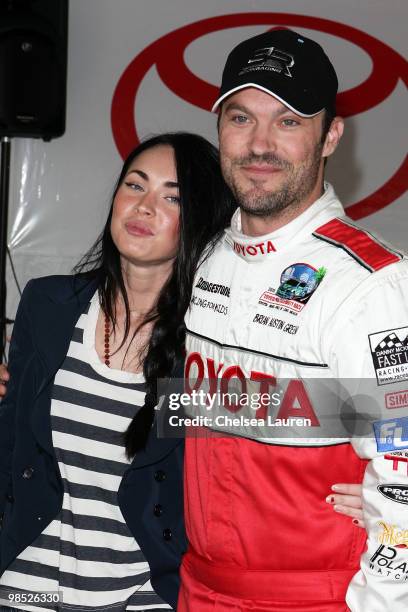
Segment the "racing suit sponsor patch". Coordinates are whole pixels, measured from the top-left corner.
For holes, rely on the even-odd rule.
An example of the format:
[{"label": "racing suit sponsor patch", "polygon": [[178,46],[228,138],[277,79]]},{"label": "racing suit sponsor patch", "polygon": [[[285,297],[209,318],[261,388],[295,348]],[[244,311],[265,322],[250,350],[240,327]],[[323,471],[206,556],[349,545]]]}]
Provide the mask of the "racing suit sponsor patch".
[{"label": "racing suit sponsor patch", "polygon": [[242,257],[249,258],[267,254],[276,251],[272,241],[268,240],[266,241],[248,245],[237,242],[233,242],[233,247],[234,251]]},{"label": "racing suit sponsor patch", "polygon": [[400,484],[388,484],[386,485],[378,485],[377,488],[380,493],[389,500],[404,504],[408,504],[408,485]]},{"label": "racing suit sponsor patch", "polygon": [[408,448],[408,417],[403,417],[401,418],[376,421],[373,423],[373,427],[377,443],[377,448],[378,452],[394,451],[400,449]]},{"label": "racing suit sponsor patch", "polygon": [[305,263],[294,263],[284,269],[280,277],[280,284],[277,290],[271,288],[260,296],[259,303],[265,305],[297,315],[304,307],[326,274],[326,270],[323,266],[317,269],[310,265]]},{"label": "racing suit sponsor patch", "polygon": [[228,313],[228,306],[209,300],[193,295],[191,299],[191,303],[199,307],[212,310],[220,314],[227,315]]},{"label": "racing suit sponsor patch", "polygon": [[381,520],[378,524],[380,527],[380,531],[378,537],[378,541],[382,544],[394,546],[398,548],[408,548],[408,529],[403,529],[393,524],[389,524]]},{"label": "racing suit sponsor patch", "polygon": [[[391,462],[392,470],[396,472],[405,472],[408,477],[408,451],[397,451],[392,453],[386,454],[384,456],[384,460]],[[402,471],[400,469],[402,465]],[[405,471],[404,469],[405,466]]]},{"label": "racing suit sponsor patch", "polygon": [[408,407],[408,390],[399,391],[385,394],[385,405],[387,409],[400,408],[404,408]]},{"label": "racing suit sponsor patch", "polygon": [[259,304],[280,310],[285,312],[289,312],[296,315],[303,310],[304,304],[291,300],[282,298],[276,295],[275,289],[271,288],[267,291],[263,292],[259,299]]},{"label": "racing suit sponsor patch", "polygon": [[391,577],[396,580],[404,581],[408,580],[408,561],[401,558],[401,555],[397,549],[391,546],[386,546],[382,544],[377,549],[370,559],[369,566],[371,570],[378,574]]},{"label": "racing suit sponsor patch", "polygon": [[200,277],[195,286],[197,288],[208,292],[222,295],[230,298],[230,287],[222,284],[210,282],[211,281],[206,280],[202,277]]},{"label": "racing suit sponsor patch", "polygon": [[369,334],[370,347],[378,385],[382,385],[400,381],[408,380],[408,327],[401,328]]}]

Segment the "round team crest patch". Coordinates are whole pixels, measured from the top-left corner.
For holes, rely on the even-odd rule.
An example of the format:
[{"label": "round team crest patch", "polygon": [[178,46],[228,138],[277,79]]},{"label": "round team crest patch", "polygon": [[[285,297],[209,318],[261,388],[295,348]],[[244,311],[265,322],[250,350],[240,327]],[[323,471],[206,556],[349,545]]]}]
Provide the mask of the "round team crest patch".
[{"label": "round team crest patch", "polygon": [[317,269],[305,263],[295,263],[286,268],[281,275],[279,288],[277,290],[276,295],[282,298],[293,300],[303,303],[306,303],[317,288],[326,273],[324,266]]}]

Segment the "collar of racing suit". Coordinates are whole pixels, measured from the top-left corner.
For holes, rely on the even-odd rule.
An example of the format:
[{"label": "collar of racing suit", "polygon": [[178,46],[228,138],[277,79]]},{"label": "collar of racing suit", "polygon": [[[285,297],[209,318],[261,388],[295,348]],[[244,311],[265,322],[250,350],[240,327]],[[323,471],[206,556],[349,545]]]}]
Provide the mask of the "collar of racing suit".
[{"label": "collar of racing suit", "polygon": [[304,235],[309,234],[331,219],[345,216],[344,208],[338,199],[330,183],[324,182],[324,194],[306,210],[293,220],[277,230],[265,235],[253,237],[242,234],[241,211],[237,209],[232,218],[230,227],[225,230],[225,239],[231,246],[237,255],[249,262],[263,261],[267,258],[272,256],[275,252],[287,247],[292,243],[301,239]]}]

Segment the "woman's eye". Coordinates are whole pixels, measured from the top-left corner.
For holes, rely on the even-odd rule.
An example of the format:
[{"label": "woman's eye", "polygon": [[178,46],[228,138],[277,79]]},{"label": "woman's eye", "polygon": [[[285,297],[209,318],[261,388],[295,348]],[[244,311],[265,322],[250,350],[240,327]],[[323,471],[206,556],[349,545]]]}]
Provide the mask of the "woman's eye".
[{"label": "woman's eye", "polygon": [[137,183],[130,181],[125,181],[125,185],[130,188],[137,191],[143,191],[143,189],[141,185]]},{"label": "woman's eye", "polygon": [[167,196],[166,198],[169,202],[177,204],[180,204],[180,197],[178,196]]}]

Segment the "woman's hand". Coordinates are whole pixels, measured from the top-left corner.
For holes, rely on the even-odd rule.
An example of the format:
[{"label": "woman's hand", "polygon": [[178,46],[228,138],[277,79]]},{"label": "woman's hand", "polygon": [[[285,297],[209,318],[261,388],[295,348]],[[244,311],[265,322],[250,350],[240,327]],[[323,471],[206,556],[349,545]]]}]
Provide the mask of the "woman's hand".
[{"label": "woman's hand", "polygon": [[365,529],[362,510],[362,484],[347,484],[341,483],[332,486],[332,493],[326,498],[326,502],[333,505],[333,509],[337,512],[351,517],[354,524]]},{"label": "woman's hand", "polygon": [[0,364],[0,398],[4,396],[6,393],[7,389],[6,384],[10,377],[7,368],[5,364]]}]

